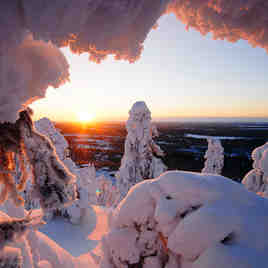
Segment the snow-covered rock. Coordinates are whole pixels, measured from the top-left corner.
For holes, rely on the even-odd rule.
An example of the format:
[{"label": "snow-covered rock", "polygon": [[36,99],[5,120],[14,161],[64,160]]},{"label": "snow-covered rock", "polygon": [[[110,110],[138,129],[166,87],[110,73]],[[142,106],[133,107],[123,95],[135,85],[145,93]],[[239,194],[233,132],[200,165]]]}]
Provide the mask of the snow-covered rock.
[{"label": "snow-covered rock", "polygon": [[223,167],[224,165],[224,149],[221,144],[220,140],[212,138],[209,138],[207,139],[208,143],[208,148],[204,156],[206,160],[204,166],[203,170],[202,168],[202,173],[219,174],[220,176]]},{"label": "snow-covered rock", "polygon": [[163,174],[158,178],[144,181],[132,187],[125,199],[121,202],[113,213],[110,220],[110,230],[102,239],[103,254],[100,268],[133,267],[198,268],[247,268],[266,267],[267,261],[268,240],[263,238],[263,234],[267,231],[268,218],[266,213],[268,206],[268,201],[246,190],[242,185],[222,176],[180,171],[171,171]]},{"label": "snow-covered rock", "polygon": [[159,157],[163,156],[164,154],[160,147],[153,141],[153,136],[159,135],[154,124],[152,126],[151,119],[151,113],[144,101],[139,101],[134,104],[129,112],[129,117],[126,124],[127,131],[128,133],[125,141],[124,154],[122,159],[120,168],[116,175],[118,188],[121,194],[121,198],[125,196],[130,188],[137,183],[145,179],[150,179],[158,176],[167,169]]},{"label": "snow-covered rock", "polygon": [[257,193],[263,196],[268,198],[268,142],[263,145],[254,149],[252,153],[253,165],[253,169],[246,174],[242,181],[242,182],[249,191],[252,191]]}]

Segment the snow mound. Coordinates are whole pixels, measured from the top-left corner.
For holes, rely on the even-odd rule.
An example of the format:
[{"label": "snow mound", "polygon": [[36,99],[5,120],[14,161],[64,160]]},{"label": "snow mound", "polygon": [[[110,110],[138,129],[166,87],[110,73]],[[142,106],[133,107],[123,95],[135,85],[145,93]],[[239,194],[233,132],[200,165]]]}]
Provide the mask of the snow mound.
[{"label": "snow mound", "polygon": [[151,113],[144,101],[139,101],[134,104],[129,112],[129,117],[126,124],[127,131],[128,133],[125,142],[124,154],[122,159],[120,168],[116,175],[118,188],[121,195],[121,199],[125,196],[130,188],[137,183],[145,179],[150,179],[158,176],[167,169],[160,158],[156,157],[162,157],[164,154],[160,147],[153,141],[153,137],[157,136],[158,134],[156,127],[151,122]]},{"label": "snow mound", "polygon": [[[113,213],[110,220],[110,230],[102,239],[103,254],[100,265],[101,268],[128,267],[202,268],[212,268],[265,267],[267,260],[268,241],[262,237],[267,228],[268,218],[265,212],[268,208],[268,201],[246,190],[243,186],[222,176],[180,171],[170,171],[153,180],[147,180],[135,185],[121,202]],[[258,228],[255,227],[258,221]]]},{"label": "snow mound", "polygon": [[249,191],[252,191],[257,193],[261,195],[261,196],[268,197],[268,142],[263,145],[259,147],[256,148],[252,153],[253,165],[253,169],[246,174],[242,181],[242,182]]}]

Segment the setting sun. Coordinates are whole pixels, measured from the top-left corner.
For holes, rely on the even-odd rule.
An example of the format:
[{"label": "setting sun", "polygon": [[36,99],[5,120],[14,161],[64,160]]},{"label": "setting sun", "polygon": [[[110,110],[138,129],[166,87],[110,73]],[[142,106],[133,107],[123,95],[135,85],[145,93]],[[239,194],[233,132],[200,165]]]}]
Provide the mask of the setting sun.
[{"label": "setting sun", "polygon": [[86,111],[81,111],[77,113],[77,117],[78,121],[85,123],[90,122],[92,122],[94,119],[94,115],[93,115],[90,113]]}]

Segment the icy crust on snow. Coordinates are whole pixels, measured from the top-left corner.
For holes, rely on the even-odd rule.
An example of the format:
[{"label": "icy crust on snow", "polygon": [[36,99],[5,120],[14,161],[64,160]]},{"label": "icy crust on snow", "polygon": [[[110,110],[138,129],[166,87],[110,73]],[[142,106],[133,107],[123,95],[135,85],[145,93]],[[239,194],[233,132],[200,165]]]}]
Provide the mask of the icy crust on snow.
[{"label": "icy crust on snow", "polygon": [[[264,211],[268,210],[268,201],[248,191],[241,185],[222,176],[179,171],[170,171],[153,180],[147,180],[135,185],[121,202],[113,213],[110,220],[110,231],[102,238],[103,255],[100,264],[100,268],[131,267],[200,268],[227,268],[264,267],[267,262],[268,241],[262,237],[267,228],[268,218]],[[258,222],[258,227],[256,230],[256,222]]]},{"label": "icy crust on snow", "polygon": [[223,167],[224,165],[224,149],[221,144],[221,141],[217,139],[215,139],[209,138],[208,140],[207,138],[208,144],[208,148],[204,156],[206,160],[204,166],[203,170],[202,168],[202,173],[219,174],[220,176]]},{"label": "icy crust on snow", "polygon": [[116,175],[118,188],[122,196],[121,199],[125,196],[131,187],[142,180],[157,177],[167,169],[160,158],[156,158],[156,156],[160,157],[164,155],[163,151],[161,149],[153,140],[153,136],[159,135],[156,128],[151,122],[151,113],[144,101],[139,101],[134,104],[129,112],[129,117],[126,124],[127,131],[128,133],[125,142],[124,153],[119,171]]},{"label": "icy crust on snow", "polygon": [[252,153],[253,165],[253,169],[246,174],[242,181],[242,182],[249,191],[252,191],[257,193],[263,196],[268,198],[268,142],[263,145],[254,149]]}]

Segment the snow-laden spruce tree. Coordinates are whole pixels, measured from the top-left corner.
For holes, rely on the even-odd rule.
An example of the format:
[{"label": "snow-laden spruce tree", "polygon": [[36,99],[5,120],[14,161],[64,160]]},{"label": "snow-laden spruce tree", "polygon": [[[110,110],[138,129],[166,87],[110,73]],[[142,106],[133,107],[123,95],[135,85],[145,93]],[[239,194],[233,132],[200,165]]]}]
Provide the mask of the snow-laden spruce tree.
[{"label": "snow-laden spruce tree", "polygon": [[[33,123],[37,131],[48,138],[54,146],[58,157],[63,163],[66,159],[66,152],[68,148],[68,144],[64,137],[60,133],[60,132],[56,130],[53,123],[47,118],[43,118]],[[28,179],[24,190],[22,194],[25,201],[24,207],[29,210],[40,208],[40,204],[39,199],[34,193],[34,185],[31,179]],[[16,181],[18,181],[20,176],[21,176],[22,170],[19,169],[19,163],[17,160],[16,165],[17,174],[16,172]],[[44,216],[45,220],[50,220],[53,216],[53,210],[48,210]],[[29,162],[28,165],[25,167],[28,172],[29,176],[31,176]]]},{"label": "snow-laden spruce tree", "polygon": [[160,148],[153,140],[153,135],[157,134],[156,128],[151,122],[151,113],[144,101],[135,102],[129,112],[129,117],[126,124],[127,134],[126,141],[125,139],[124,153],[119,171],[116,174],[118,188],[121,195],[121,198],[125,196],[130,188],[137,183],[145,179],[149,179],[157,177],[167,169],[160,158],[164,155],[163,151]]},{"label": "snow-laden spruce tree", "polygon": [[225,268],[249,268],[266,267],[267,261],[268,240],[263,238],[263,233],[267,231],[268,218],[265,212],[268,208],[268,201],[248,191],[240,184],[222,176],[218,175],[179,171],[171,171],[163,173],[159,178],[144,181],[135,185],[112,213],[110,220],[110,230],[102,239],[103,254],[100,263],[101,268],[139,267],[144,268]]},{"label": "snow-laden spruce tree", "polygon": [[[98,177],[96,175],[96,171],[94,165],[89,163],[87,166],[81,168],[76,165],[69,156],[69,151],[68,144],[66,140],[59,130],[56,129],[53,123],[47,118],[43,118],[35,122],[35,126],[38,131],[49,138],[54,146],[60,159],[63,163],[77,178],[76,182],[77,196],[77,200],[73,202],[69,206],[62,209],[59,211],[57,208],[57,215],[59,212],[64,216],[69,218],[70,222],[76,224],[80,223],[87,208],[91,205],[97,205],[110,207],[117,203],[119,196],[116,186],[112,184],[111,180],[103,175]],[[32,195],[32,189],[33,185],[29,179],[23,196],[25,200],[25,206],[28,210],[33,209],[40,208],[39,199]],[[53,216],[54,211],[50,211],[45,216],[45,221],[50,220]]]},{"label": "snow-laden spruce tree", "polygon": [[221,144],[220,140],[213,138],[209,138],[207,139],[208,143],[208,148],[204,156],[206,160],[205,161],[204,168],[202,169],[202,173],[219,174],[220,176],[223,167],[224,165],[224,149]]},{"label": "snow-laden spruce tree", "polygon": [[[18,120],[14,123],[6,123],[0,124],[0,170],[1,192],[0,203],[11,202],[13,207],[17,206],[23,210],[22,206],[25,202],[19,192],[24,190],[27,180],[32,179],[34,195],[39,198],[40,205],[44,213],[54,209],[60,208],[76,199],[75,181],[76,177],[67,169],[57,155],[55,148],[49,139],[37,132],[31,118],[31,111],[28,109],[20,112]],[[30,213],[19,218],[12,214],[13,210],[11,206],[11,211],[7,210],[8,215],[4,214],[0,214],[0,265],[5,268],[22,267],[28,268],[38,267],[38,262],[34,263],[34,257],[31,252],[37,249],[36,254],[40,256],[46,251],[39,243],[40,239],[34,239],[35,246],[30,246],[27,241],[20,243],[25,237],[27,229],[31,229],[41,223],[41,216],[36,217]],[[16,183],[14,176],[16,175],[16,153],[18,156],[21,174]],[[52,252],[57,248],[50,247]],[[43,252],[39,254],[38,250],[43,250]],[[30,169],[26,168],[30,165]]]},{"label": "snow-laden spruce tree", "polygon": [[246,174],[242,181],[242,182],[249,191],[252,191],[257,193],[263,196],[268,198],[268,142],[263,145],[254,149],[252,153],[253,165],[253,169]]},{"label": "snow-laden spruce tree", "polygon": [[[177,0],[165,1],[135,0],[131,1],[117,0],[80,1],[76,0],[43,1],[37,0],[17,1],[11,0],[9,1],[0,1],[0,30],[1,34],[0,47],[0,122],[13,122],[1,124],[0,129],[0,180],[3,186],[0,200],[4,201],[8,197],[18,205],[24,203],[18,192],[24,189],[28,171],[23,169],[26,156],[31,165],[33,173],[34,187],[41,200],[41,206],[45,209],[51,209],[62,205],[74,199],[74,191],[70,191],[69,186],[73,183],[74,177],[56,156],[55,149],[47,139],[36,132],[27,111],[21,112],[18,120],[18,112],[37,99],[45,96],[48,86],[58,87],[69,79],[68,64],[65,58],[57,47],[69,46],[73,52],[80,54],[87,51],[90,55],[90,59],[99,62],[112,53],[116,59],[124,59],[133,62],[138,59],[143,49],[143,44],[149,32],[155,25],[159,17],[169,12],[173,13],[189,27],[193,27],[203,34],[212,33],[214,39],[224,39],[233,42],[243,38],[253,45],[268,48],[267,35],[267,13],[268,7],[265,0],[255,1],[229,1],[227,5],[224,1],[201,1]],[[28,218],[22,224],[12,218],[5,221],[7,216],[2,216],[5,228],[12,226],[9,236],[1,235],[3,245],[9,238],[13,240],[13,234],[20,234],[18,227],[30,222]],[[22,176],[19,186],[14,181],[15,153],[18,153],[22,171]],[[70,258],[66,258],[63,262],[49,264],[44,260],[34,266],[38,267],[72,267]],[[9,254],[5,247],[1,252],[1,265],[8,268],[7,262]],[[46,251],[43,247],[41,252],[45,251],[47,256],[55,255],[55,251],[60,252],[57,248],[48,246]],[[9,267],[19,267],[21,263],[17,262]],[[241,263],[240,267],[249,267],[249,265]],[[260,267],[265,265],[254,265],[250,267]],[[250,257],[248,250],[244,256]],[[223,255],[229,253],[222,249]],[[19,253],[15,248],[14,253]],[[256,260],[261,259],[257,255]]]},{"label": "snow-laden spruce tree", "polygon": [[[58,156],[65,166],[77,177],[76,183],[77,196],[77,200],[73,202],[67,207],[61,210],[62,215],[64,215],[69,218],[72,223],[78,224],[83,216],[86,208],[91,204],[96,204],[97,202],[96,190],[98,186],[96,182],[96,173],[94,165],[89,164],[85,167],[81,168],[77,167],[76,165],[69,156],[69,151],[68,144],[66,140],[62,134],[56,129],[53,123],[47,118],[43,118],[35,122],[35,126],[38,131],[49,138],[55,147]],[[26,191],[26,197],[27,209],[32,209],[40,207],[38,200],[32,196],[31,192],[32,184],[31,184],[28,191]],[[44,215],[46,216],[45,220],[51,219],[53,215],[53,211],[51,211],[49,215]]]}]

